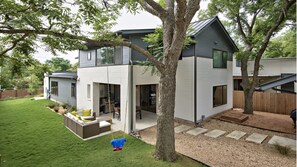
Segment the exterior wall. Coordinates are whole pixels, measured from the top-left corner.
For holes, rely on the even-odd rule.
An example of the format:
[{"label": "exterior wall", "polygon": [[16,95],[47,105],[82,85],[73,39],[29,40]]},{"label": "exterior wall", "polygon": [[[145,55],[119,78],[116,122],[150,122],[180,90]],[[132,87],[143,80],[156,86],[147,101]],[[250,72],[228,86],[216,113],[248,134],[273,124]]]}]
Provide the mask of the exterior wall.
[{"label": "exterior wall", "polygon": [[[212,59],[202,58],[197,58],[197,113],[197,120],[200,120],[202,115],[206,117],[210,116],[229,109],[232,108],[233,104],[233,97],[232,93],[233,91],[232,68],[232,62],[230,61],[227,62],[227,69],[219,69],[213,68],[213,64]],[[213,86],[218,86],[221,85],[227,85],[227,104],[216,107],[213,107]]]},{"label": "exterior wall", "polygon": [[[96,112],[96,115],[99,116],[99,99],[100,95],[99,84],[104,83],[115,84],[120,85],[120,95],[121,103],[120,101],[121,120],[126,120],[126,127],[125,132],[129,132],[128,129],[129,129],[130,121],[129,115],[131,112],[131,107],[129,103],[130,96],[129,92],[130,88],[129,82],[130,78],[130,65],[118,65],[116,66],[104,66],[98,67],[82,68],[78,68],[78,72],[77,91],[78,91],[77,96],[77,102],[78,100],[77,107],[78,111],[82,111],[84,109],[90,109],[94,112]],[[87,85],[90,84],[90,98],[87,97]],[[124,128],[124,121],[121,121],[122,125],[121,127]],[[128,114],[126,118],[125,114]],[[127,112],[126,109],[126,104],[127,106]]]},{"label": "exterior wall", "polygon": [[[267,59],[263,59],[260,61],[260,65],[264,66],[262,67],[264,68],[259,71],[259,76],[279,76],[283,73],[296,73],[296,58],[271,58]],[[236,63],[234,63],[233,66],[234,70],[233,71],[233,75],[236,76],[241,76],[241,74],[240,67],[236,67]],[[249,61],[248,64],[248,69],[249,75],[252,75],[253,70],[254,66],[254,61]]]},{"label": "exterior wall", "polygon": [[[194,122],[194,57],[186,57],[179,61],[176,78],[176,88],[175,113],[175,117]],[[200,82],[199,80],[196,81]]]},{"label": "exterior wall", "polygon": [[50,78],[49,82],[50,82],[51,85],[51,81],[57,81],[58,83],[58,96],[51,94],[51,100],[54,100],[59,102],[68,104],[74,106],[76,106],[76,99],[75,97],[71,97],[71,83],[75,83],[76,81],[72,79],[60,78]]},{"label": "exterior wall", "polygon": [[[145,49],[147,48],[148,45],[149,44],[143,41],[143,36],[144,38],[146,34],[134,34],[129,36],[129,41],[130,39],[131,43],[135,44]],[[134,50],[131,50],[132,60],[133,62],[138,61],[145,61],[147,58],[141,54]]]},{"label": "exterior wall", "polygon": [[47,99],[49,95],[49,89],[50,91],[49,84],[49,79],[48,75],[50,74],[46,73],[44,75],[43,83],[44,91],[43,89],[43,94],[44,98],[46,98]]},{"label": "exterior wall", "polygon": [[[79,67],[91,67],[96,66],[96,53],[95,49],[91,50],[80,50],[79,53]],[[91,53],[91,60],[88,60],[87,55],[90,51]]]}]

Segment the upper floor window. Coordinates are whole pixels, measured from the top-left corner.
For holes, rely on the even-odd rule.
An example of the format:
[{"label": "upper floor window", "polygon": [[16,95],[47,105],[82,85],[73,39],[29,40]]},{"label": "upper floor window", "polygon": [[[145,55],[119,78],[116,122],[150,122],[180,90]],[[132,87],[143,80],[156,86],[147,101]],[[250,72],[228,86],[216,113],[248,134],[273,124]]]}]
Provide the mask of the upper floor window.
[{"label": "upper floor window", "polygon": [[92,53],[91,55],[92,52],[88,52],[87,55],[87,60],[91,60],[92,56]]},{"label": "upper floor window", "polygon": [[227,65],[228,53],[225,51],[218,50],[214,49],[213,52],[213,68],[227,68]]},{"label": "upper floor window", "polygon": [[114,47],[102,47],[104,48],[97,49],[97,65],[102,65],[107,64],[105,65],[110,64],[114,64],[114,54],[115,50]]},{"label": "upper floor window", "polygon": [[241,67],[241,61],[240,60],[236,60],[236,67]]},{"label": "upper floor window", "polygon": [[58,96],[58,82],[56,81],[51,81],[51,94]]}]

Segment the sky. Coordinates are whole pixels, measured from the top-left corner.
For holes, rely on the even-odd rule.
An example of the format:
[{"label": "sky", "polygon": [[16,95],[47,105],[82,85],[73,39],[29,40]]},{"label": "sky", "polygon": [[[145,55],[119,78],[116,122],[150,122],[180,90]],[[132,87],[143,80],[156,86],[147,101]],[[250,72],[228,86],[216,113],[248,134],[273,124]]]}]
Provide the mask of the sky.
[{"label": "sky", "polygon": [[[161,24],[161,21],[156,17],[148,13],[143,11],[135,15],[132,14],[123,9],[121,13],[122,13],[120,17],[117,19],[117,23],[112,29],[112,31],[114,31],[126,29],[137,29],[154,28]],[[39,46],[39,47],[34,55],[34,57],[40,61],[42,63],[43,63],[47,60],[52,58],[54,56],[49,52],[45,51],[42,46]],[[74,58],[79,56],[78,55],[78,51],[70,51],[65,54],[60,53],[58,57],[63,57],[63,58],[68,60],[73,64],[77,62],[78,60]],[[202,0],[200,4],[200,8],[203,9],[207,9],[208,0]],[[196,15],[193,19],[193,20],[197,20],[197,16]]]}]

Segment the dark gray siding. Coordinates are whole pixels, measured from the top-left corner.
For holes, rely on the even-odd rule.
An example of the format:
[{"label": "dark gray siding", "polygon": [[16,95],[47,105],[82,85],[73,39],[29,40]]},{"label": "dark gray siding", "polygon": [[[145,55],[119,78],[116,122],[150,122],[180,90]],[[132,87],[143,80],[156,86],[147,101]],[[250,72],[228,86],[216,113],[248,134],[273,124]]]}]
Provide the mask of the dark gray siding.
[{"label": "dark gray siding", "polygon": [[[213,49],[216,49],[229,52],[228,53],[228,60],[232,62],[232,57],[233,53],[232,51],[232,47],[228,39],[225,35],[224,33],[217,22],[214,22],[214,23],[198,34],[195,38],[196,42],[195,46],[196,46],[195,50],[196,56],[200,57],[211,58],[212,60],[213,53]],[[182,52],[183,57],[187,57],[195,55],[194,54],[194,45],[190,45],[187,49],[183,50],[183,54]]]},{"label": "dark gray siding", "polygon": [[[129,41],[130,39],[131,43],[135,44],[145,49],[147,49],[148,43],[144,42],[143,39],[143,37],[147,34],[134,34],[129,36]],[[133,62],[138,61],[145,61],[146,59],[146,57],[134,50],[131,51],[132,60]]]}]

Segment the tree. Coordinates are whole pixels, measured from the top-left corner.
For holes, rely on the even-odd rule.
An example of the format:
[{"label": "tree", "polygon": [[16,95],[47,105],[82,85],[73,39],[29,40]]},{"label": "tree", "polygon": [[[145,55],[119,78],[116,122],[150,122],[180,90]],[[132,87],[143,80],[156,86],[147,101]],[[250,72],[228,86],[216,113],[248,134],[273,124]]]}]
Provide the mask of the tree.
[{"label": "tree", "polygon": [[292,28],[278,36],[272,39],[271,40],[267,47],[266,51],[264,53],[263,57],[269,58],[284,57],[296,57],[296,28]]},{"label": "tree", "polygon": [[[288,21],[295,23],[296,13],[296,0],[276,0],[272,1],[240,0],[233,1],[225,0],[212,0],[208,7],[210,16],[211,15],[219,13],[223,15],[227,18],[226,22],[228,23],[229,27],[234,30],[238,45],[240,50],[236,58],[241,60],[242,86],[243,87],[245,100],[244,113],[249,114],[253,114],[253,94],[256,86],[258,85],[259,81],[258,77],[260,64],[260,60],[267,47],[272,36],[279,31],[286,25],[285,22]],[[252,79],[248,75],[247,65],[249,59],[255,59]]]},{"label": "tree", "polygon": [[[101,47],[116,46],[126,46],[135,50],[148,58],[158,70],[160,74],[160,78],[159,91],[160,89],[159,105],[157,117],[157,140],[155,154],[155,158],[168,161],[175,161],[177,157],[175,150],[174,125],[175,94],[176,86],[176,74],[178,62],[186,36],[186,32],[193,17],[200,7],[200,0],[170,0],[162,1],[161,5],[153,0],[118,0],[117,3],[109,3],[108,10],[105,5],[95,0],[75,0],[71,2],[64,0],[57,1],[55,0],[42,0],[18,1],[2,0],[0,7],[0,33],[6,38],[1,40],[11,44],[1,46],[0,51],[0,55],[10,58],[6,53],[11,50],[24,43],[34,48],[34,41],[42,42],[54,55],[58,51],[72,50],[86,47],[82,44],[85,42]],[[133,12],[142,9],[157,17],[162,21],[163,35],[163,52],[164,56],[162,61],[157,60],[150,52],[130,42],[115,36],[107,30],[113,25],[114,21],[120,10],[124,6]],[[86,33],[80,29],[83,23],[92,27],[95,31],[91,33]],[[70,6],[76,6],[78,10],[71,10]]]},{"label": "tree", "polygon": [[60,57],[54,57],[49,60],[46,60],[45,64],[46,64],[50,67],[51,71],[56,72],[65,72],[69,70],[70,70],[71,66],[71,65],[70,61]]}]

